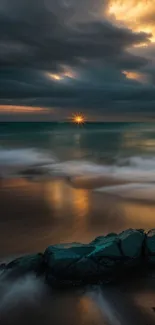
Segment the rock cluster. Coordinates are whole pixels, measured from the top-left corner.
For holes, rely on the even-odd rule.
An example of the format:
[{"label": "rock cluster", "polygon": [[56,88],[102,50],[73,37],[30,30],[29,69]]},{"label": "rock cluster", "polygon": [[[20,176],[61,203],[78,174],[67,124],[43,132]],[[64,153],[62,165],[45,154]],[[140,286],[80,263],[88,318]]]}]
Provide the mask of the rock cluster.
[{"label": "rock cluster", "polygon": [[132,229],[128,229],[119,234],[111,233],[106,236],[100,236],[88,244],[82,244],[76,243],[50,246],[42,253],[24,256],[17,259],[8,264],[0,265],[1,275],[7,274],[12,277],[17,276],[21,276],[28,273],[34,273],[38,276],[44,276],[44,277],[49,285],[62,284],[69,285],[73,285],[110,282],[127,273],[128,270],[136,270],[141,269],[141,267],[155,266],[155,229],[151,230],[147,233],[142,230]]}]

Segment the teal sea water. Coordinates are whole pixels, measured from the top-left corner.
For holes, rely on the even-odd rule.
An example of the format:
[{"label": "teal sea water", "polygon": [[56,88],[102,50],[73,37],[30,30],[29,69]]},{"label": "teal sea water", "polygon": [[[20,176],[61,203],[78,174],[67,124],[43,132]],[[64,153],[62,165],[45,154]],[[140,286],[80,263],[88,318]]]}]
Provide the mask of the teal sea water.
[{"label": "teal sea water", "polygon": [[51,177],[52,175],[73,177],[74,176],[100,176],[104,177],[104,175],[134,182],[149,183],[155,181],[155,123],[86,123],[80,126],[70,123],[16,123],[0,123],[0,173],[2,177],[11,177],[16,176],[24,170],[31,167],[35,168],[40,167],[47,174]]}]

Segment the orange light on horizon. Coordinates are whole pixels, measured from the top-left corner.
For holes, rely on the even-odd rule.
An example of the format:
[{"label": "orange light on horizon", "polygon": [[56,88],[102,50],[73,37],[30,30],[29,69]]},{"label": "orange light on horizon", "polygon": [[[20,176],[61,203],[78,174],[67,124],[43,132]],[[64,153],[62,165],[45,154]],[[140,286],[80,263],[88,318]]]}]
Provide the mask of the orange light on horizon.
[{"label": "orange light on horizon", "polygon": [[27,106],[5,105],[0,105],[0,113],[20,113],[24,114],[29,113],[46,113],[51,111],[51,110],[47,108],[35,107]]}]

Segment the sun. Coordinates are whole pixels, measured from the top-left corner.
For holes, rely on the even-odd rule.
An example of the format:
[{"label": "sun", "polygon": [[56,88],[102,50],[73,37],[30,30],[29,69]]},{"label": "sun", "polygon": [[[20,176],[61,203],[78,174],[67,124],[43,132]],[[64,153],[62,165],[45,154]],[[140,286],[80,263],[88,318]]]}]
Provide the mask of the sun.
[{"label": "sun", "polygon": [[73,115],[72,119],[73,123],[80,125],[85,123],[85,117],[81,114],[77,114]]}]

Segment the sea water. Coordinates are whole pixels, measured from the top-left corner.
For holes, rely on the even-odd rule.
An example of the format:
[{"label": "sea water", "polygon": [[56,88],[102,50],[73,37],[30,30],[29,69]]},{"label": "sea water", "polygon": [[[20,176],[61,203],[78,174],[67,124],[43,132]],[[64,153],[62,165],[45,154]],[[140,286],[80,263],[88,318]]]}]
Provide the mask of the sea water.
[{"label": "sea water", "polygon": [[[50,244],[69,242],[89,242],[96,236],[103,235],[112,231],[118,232],[130,227],[147,229],[155,227],[155,125],[151,123],[86,123],[82,126],[69,123],[17,123],[0,123],[0,254],[1,260],[13,259],[17,256],[28,253],[42,251]],[[130,290],[130,283],[122,292],[120,288],[99,288],[95,290],[91,288],[85,292],[57,293],[44,286],[43,282],[32,275],[9,283],[5,278],[0,278],[0,324],[8,324],[68,324],[96,324],[128,324],[154,324],[153,312],[154,294],[152,281],[150,287],[142,280],[139,287],[133,283],[134,291]]]}]

